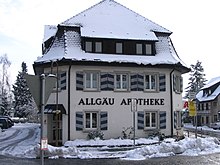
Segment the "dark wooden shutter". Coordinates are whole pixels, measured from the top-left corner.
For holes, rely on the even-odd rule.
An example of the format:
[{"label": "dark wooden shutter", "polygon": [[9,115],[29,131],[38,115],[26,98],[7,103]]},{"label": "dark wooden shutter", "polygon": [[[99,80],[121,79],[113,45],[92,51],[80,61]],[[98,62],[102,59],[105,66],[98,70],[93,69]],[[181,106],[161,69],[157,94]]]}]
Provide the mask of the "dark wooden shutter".
[{"label": "dark wooden shutter", "polygon": [[82,131],[83,129],[83,112],[76,112],[76,131]]},{"label": "dark wooden shutter", "polygon": [[137,114],[137,118],[138,122],[137,123],[138,129],[144,129],[144,111],[139,111]]},{"label": "dark wooden shutter", "polygon": [[60,89],[62,90],[66,90],[66,72],[62,72],[61,74],[60,72]]},{"label": "dark wooden shutter", "polygon": [[143,91],[144,89],[144,76],[140,74],[131,74],[130,77],[130,81],[131,91]]},{"label": "dark wooden shutter", "polygon": [[77,72],[76,75],[76,90],[83,90],[83,72]]},{"label": "dark wooden shutter", "polygon": [[182,94],[183,90],[183,79],[184,78],[180,77],[180,91]]},{"label": "dark wooden shutter", "polygon": [[100,112],[100,130],[107,130],[108,128],[108,113],[106,112]]},{"label": "dark wooden shutter", "polygon": [[114,89],[114,75],[109,73],[101,73],[100,78],[100,83],[102,92],[103,91],[113,91]]},{"label": "dark wooden shutter", "polygon": [[160,114],[160,129],[166,129],[166,111],[161,111]]},{"label": "dark wooden shutter", "polygon": [[177,126],[177,113],[178,112],[174,111],[174,127],[176,130]]},{"label": "dark wooden shutter", "polygon": [[159,74],[159,91],[166,91],[166,75],[164,74]]}]

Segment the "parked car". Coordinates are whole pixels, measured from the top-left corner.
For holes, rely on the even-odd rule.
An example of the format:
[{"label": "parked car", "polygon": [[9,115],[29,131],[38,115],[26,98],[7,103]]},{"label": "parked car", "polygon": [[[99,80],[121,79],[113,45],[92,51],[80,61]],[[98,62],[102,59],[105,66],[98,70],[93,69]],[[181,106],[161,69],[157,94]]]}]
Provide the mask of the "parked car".
[{"label": "parked car", "polygon": [[8,127],[10,127],[14,126],[14,123],[12,119],[8,116],[0,116],[0,119],[6,119],[8,123]]},{"label": "parked car", "polygon": [[9,128],[9,123],[7,119],[5,118],[0,118],[0,125],[1,129],[5,129]]},{"label": "parked car", "polygon": [[216,129],[220,129],[220,121],[216,121],[218,122],[211,123],[210,126],[211,128]]}]

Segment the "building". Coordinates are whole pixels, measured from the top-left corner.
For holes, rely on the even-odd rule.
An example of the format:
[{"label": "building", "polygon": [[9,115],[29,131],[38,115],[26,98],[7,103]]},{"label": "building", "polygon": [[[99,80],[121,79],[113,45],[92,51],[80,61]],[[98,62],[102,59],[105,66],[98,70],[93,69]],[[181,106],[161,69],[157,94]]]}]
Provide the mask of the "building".
[{"label": "building", "polygon": [[[181,60],[176,52],[170,37],[172,32],[153,22],[113,0],[104,0],[88,9],[55,26],[45,26],[45,33],[43,47],[43,56],[37,59],[34,63],[34,69],[36,74],[44,74],[54,73],[58,76],[57,89],[51,95],[45,109],[45,128],[47,132],[49,143],[59,142],[63,143],[68,140],[72,140],[80,138],[87,138],[89,132],[96,130],[103,131],[105,139],[120,137],[123,129],[132,127],[135,122],[136,137],[146,137],[155,132],[161,132],[168,136],[172,136],[180,133],[182,126],[181,116],[182,104],[182,74],[189,72],[190,70]],[[132,99],[137,99],[137,112],[131,112],[131,105]]]},{"label": "building", "polygon": [[196,96],[197,102],[197,117],[198,125],[210,125],[210,123],[213,123],[220,120],[220,77],[216,77],[212,79],[202,88],[201,89]]}]

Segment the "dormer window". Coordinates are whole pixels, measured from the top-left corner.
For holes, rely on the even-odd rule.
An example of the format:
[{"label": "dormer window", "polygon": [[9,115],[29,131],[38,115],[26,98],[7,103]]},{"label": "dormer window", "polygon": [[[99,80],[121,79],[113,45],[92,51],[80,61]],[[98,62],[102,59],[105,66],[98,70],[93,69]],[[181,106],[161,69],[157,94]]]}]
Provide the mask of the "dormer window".
[{"label": "dormer window", "polygon": [[123,52],[123,44],[121,42],[117,42],[115,46],[116,46],[116,54],[122,54]]},{"label": "dormer window", "polygon": [[138,43],[136,45],[136,54],[139,55],[152,55],[152,44],[148,44]]},{"label": "dormer window", "polygon": [[95,52],[97,53],[101,53],[102,51],[102,42],[95,42]]},{"label": "dormer window", "polygon": [[92,42],[88,41],[86,41],[85,44],[85,51],[88,52],[92,52]]}]

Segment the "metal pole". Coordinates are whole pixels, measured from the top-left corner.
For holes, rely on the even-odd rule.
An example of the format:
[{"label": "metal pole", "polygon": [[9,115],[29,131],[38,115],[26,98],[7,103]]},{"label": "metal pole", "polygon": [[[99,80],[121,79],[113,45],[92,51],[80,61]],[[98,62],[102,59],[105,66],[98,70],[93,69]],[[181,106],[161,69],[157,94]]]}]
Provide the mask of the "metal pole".
[{"label": "metal pole", "polygon": [[57,64],[56,73],[57,71],[56,75],[57,73],[56,79],[57,77],[56,86],[56,115],[55,113],[56,117],[56,136],[55,134],[56,138],[56,146],[58,146],[59,134],[59,129],[58,114],[58,89],[59,83],[58,68],[58,63],[56,60],[56,66]]},{"label": "metal pole", "polygon": [[42,144],[42,140],[44,136],[44,129],[43,131],[44,125],[44,116],[45,100],[45,74],[42,74],[40,78],[41,82],[41,145],[40,149],[41,153],[41,165],[44,165],[44,152]]},{"label": "metal pole", "polygon": [[133,136],[134,148],[135,146],[135,136],[136,138],[135,131],[135,110],[133,113],[133,125],[134,137]]}]

